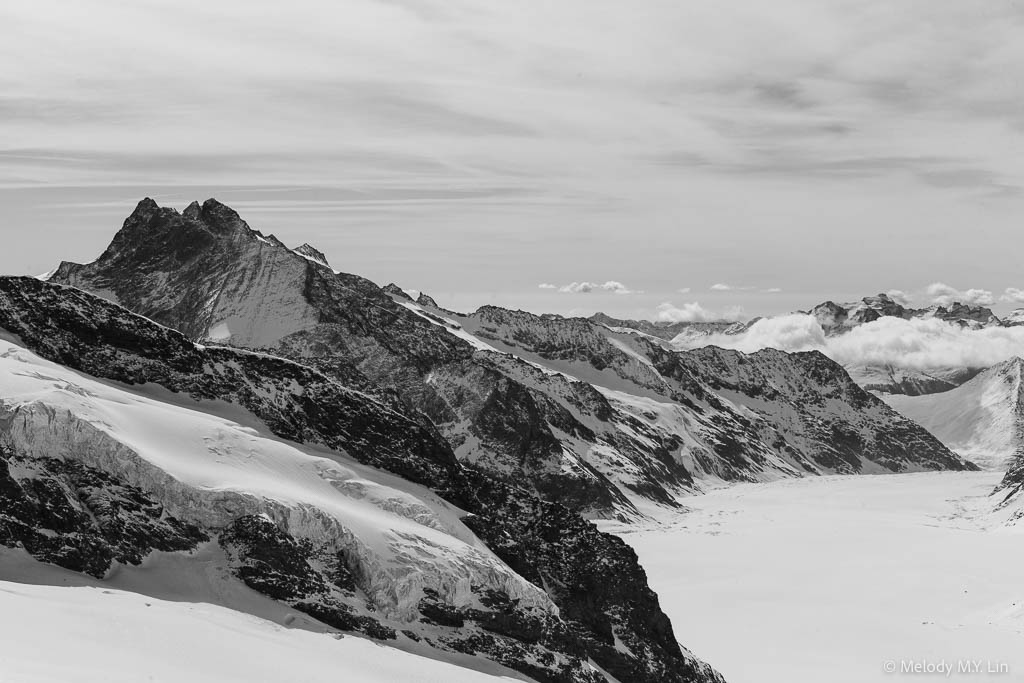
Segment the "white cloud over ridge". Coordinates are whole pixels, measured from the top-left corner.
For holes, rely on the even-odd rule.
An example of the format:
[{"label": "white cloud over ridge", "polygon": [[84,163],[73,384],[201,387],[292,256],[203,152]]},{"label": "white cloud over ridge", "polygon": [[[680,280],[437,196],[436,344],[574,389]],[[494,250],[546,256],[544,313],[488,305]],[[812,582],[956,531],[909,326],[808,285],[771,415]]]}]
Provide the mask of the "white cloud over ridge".
[{"label": "white cloud over ridge", "polygon": [[1021,289],[1013,287],[1007,287],[1001,297],[1002,301],[1020,304],[1024,304],[1024,289]]},{"label": "white cloud over ridge", "polygon": [[992,291],[975,288],[964,290],[959,290],[943,283],[936,282],[927,287],[926,292],[932,303],[943,306],[947,306],[955,302],[959,302],[970,305],[989,306],[996,303]]},{"label": "white cloud over ridge", "polygon": [[666,301],[658,306],[658,320],[664,322],[711,322],[722,321],[733,322],[741,319],[743,315],[743,308],[738,306],[729,307],[721,311],[714,311],[704,308],[699,302],[688,302],[679,307]]},{"label": "white cloud over ridge", "polygon": [[892,300],[901,305],[906,306],[910,305],[914,298],[912,295],[902,290],[894,289],[889,289],[886,293]]},{"label": "white cloud over ridge", "polygon": [[1024,327],[995,327],[973,330],[936,318],[906,320],[894,317],[885,317],[859,326],[842,335],[828,338],[814,317],[806,314],[793,314],[758,320],[742,335],[713,335],[689,341],[688,347],[714,345],[750,353],[766,348],[774,348],[790,352],[818,350],[844,366],[873,365],[890,365],[924,371],[953,367],[987,367],[1016,356],[1024,356]]}]

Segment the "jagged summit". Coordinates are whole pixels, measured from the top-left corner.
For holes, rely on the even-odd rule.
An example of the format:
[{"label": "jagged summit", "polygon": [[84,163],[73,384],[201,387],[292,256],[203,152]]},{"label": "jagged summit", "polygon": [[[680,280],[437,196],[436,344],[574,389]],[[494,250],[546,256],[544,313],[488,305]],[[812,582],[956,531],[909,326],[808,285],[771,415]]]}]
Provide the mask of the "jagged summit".
[{"label": "jagged summit", "polygon": [[1003,324],[1006,326],[1017,326],[1024,325],[1024,308],[1018,308],[1005,315],[1002,319]]},{"label": "jagged summit", "polygon": [[828,300],[810,309],[809,314],[815,317],[827,335],[837,335],[863,324],[885,317],[894,317],[906,320],[936,318],[974,329],[982,327],[1003,326],[1004,322],[994,315],[991,309],[984,306],[953,302],[946,306],[935,305],[919,309],[906,307],[884,292],[854,302],[840,303]]},{"label": "jagged summit", "polygon": [[[638,515],[635,496],[672,506],[675,490],[693,490],[695,475],[754,480],[811,473],[958,468],[963,465],[923,430],[904,425],[892,430],[891,413],[883,404],[857,411],[875,400],[846,383],[836,402],[816,412],[808,399],[832,390],[820,382],[809,382],[796,392],[794,382],[782,383],[767,405],[758,382],[743,383],[743,396],[716,397],[719,372],[736,373],[742,354],[680,353],[669,342],[612,322],[531,314],[485,306],[469,316],[446,310],[428,295],[417,291],[415,303],[398,287],[381,288],[358,276],[335,272],[296,250],[281,248],[248,227],[234,211],[212,200],[186,210],[188,217],[146,201],[131,217],[103,257],[91,264],[62,269],[52,280],[95,293],[200,341],[258,349],[305,362],[311,359],[347,384],[419,415],[453,444],[457,457],[592,515]],[[812,371],[834,387],[843,370],[823,357],[818,363],[781,353],[751,355],[750,363],[783,375]],[[695,324],[693,335],[742,328],[742,324]],[[178,246],[173,236],[192,233],[196,238]],[[125,235],[150,235],[141,246]],[[149,247],[167,240],[166,254]],[[837,440],[835,433],[870,434]],[[646,403],[652,400],[665,403],[656,409]]]},{"label": "jagged summit", "polygon": [[398,297],[404,300],[413,301],[412,297],[403,289],[394,283],[390,283],[382,288],[384,292]]},{"label": "jagged summit", "polygon": [[420,292],[416,300],[416,303],[421,306],[436,308],[440,308],[434,299],[425,293],[424,292]]},{"label": "jagged summit", "polygon": [[294,249],[295,252],[315,262],[327,267],[331,267],[324,253],[307,243],[303,243],[302,245]]},{"label": "jagged summit", "polygon": [[[435,416],[459,409],[471,421],[477,443],[492,444],[518,463],[547,458],[542,446],[557,448],[560,464],[567,458],[538,409],[578,435],[587,431],[564,407],[485,363],[471,361],[472,349],[447,330],[398,305],[377,288],[363,297],[347,284],[305,300],[322,315],[269,354],[191,343],[185,336],[80,290],[26,278],[0,278],[0,326],[41,356],[88,374],[129,384],[159,385],[182,396],[243,407],[281,439],[321,445],[420,485],[418,500],[395,494],[357,475],[352,483],[331,464],[314,465],[303,456],[289,472],[275,459],[283,446],[275,440],[257,443],[248,427],[231,443],[221,418],[204,434],[197,424],[164,424],[180,407],[146,420],[141,428],[169,430],[158,439],[129,440],[131,448],[153,445],[155,470],[121,449],[111,458],[98,457],[93,403],[102,399],[91,383],[80,390],[58,378],[19,371],[13,376],[60,384],[58,395],[83,406],[82,420],[37,411],[48,427],[0,418],[0,433],[15,423],[29,425],[17,444],[36,460],[64,451],[111,475],[127,476],[153,496],[154,515],[138,522],[160,529],[160,510],[182,510],[224,549],[232,570],[251,587],[333,626],[386,640],[408,633],[518,669],[536,679],[564,683],[598,683],[597,665],[619,679],[644,683],[722,683],[719,675],[681,649],[632,550],[617,538],[603,534],[577,514],[530,491],[531,479],[546,466],[511,477],[484,465],[463,466],[449,444],[452,425],[426,426],[423,413],[407,403],[388,406],[339,382],[353,372],[344,354],[360,353],[378,391],[388,382],[405,382],[400,388]],[[299,292],[323,291],[342,278],[285,251],[305,266]],[[31,537],[41,559],[59,558],[64,541],[43,532]],[[596,470],[589,470],[575,490],[582,504],[601,497]],[[179,458],[159,456],[165,446],[195,461],[203,479],[180,478]],[[553,472],[551,490],[571,493],[576,479]],[[131,422],[116,423],[106,416],[100,436],[133,429]],[[417,562],[414,573],[386,568],[389,557],[404,566]],[[251,287],[219,292],[222,299],[249,295]],[[378,499],[385,516],[367,517],[367,506]],[[83,532],[108,541],[81,514]],[[232,463],[233,470],[214,483],[208,475]],[[19,458],[10,472],[24,480],[27,468]],[[0,461],[0,485],[11,491],[6,466]],[[353,498],[356,507],[339,508],[339,496]],[[452,521],[439,528],[434,509]],[[119,405],[133,399],[111,394],[110,401]],[[419,365],[427,376],[423,385],[414,373]],[[331,354],[313,355],[333,342]],[[280,354],[302,359],[306,364],[281,359]],[[279,500],[285,488],[296,500]],[[73,480],[59,491],[75,492]],[[248,491],[255,475],[265,479]],[[422,559],[442,553],[439,563]]]},{"label": "jagged summit", "polygon": [[643,334],[669,341],[683,335],[687,337],[697,337],[720,333],[727,334],[739,333],[748,328],[756,319],[745,322],[713,321],[704,322],[698,321],[682,321],[678,322],[618,319],[601,312],[597,312],[588,319],[592,322],[613,329],[634,330]]},{"label": "jagged summit", "polygon": [[1019,378],[1024,374],[1024,359],[1020,356],[1015,356],[994,366],[984,373],[994,372],[1002,376],[1011,376]]}]

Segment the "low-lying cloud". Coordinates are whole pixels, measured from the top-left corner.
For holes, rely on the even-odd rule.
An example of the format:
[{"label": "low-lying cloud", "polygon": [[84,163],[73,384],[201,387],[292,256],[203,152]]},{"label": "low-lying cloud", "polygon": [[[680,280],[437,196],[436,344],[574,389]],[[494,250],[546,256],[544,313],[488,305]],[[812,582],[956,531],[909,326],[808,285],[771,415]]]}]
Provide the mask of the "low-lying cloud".
[{"label": "low-lying cloud", "polygon": [[915,319],[907,320],[888,316],[859,326],[840,336],[827,337],[815,318],[804,313],[757,320],[744,333],[736,335],[717,334],[685,341],[688,347],[714,345],[750,353],[767,347],[792,352],[818,350],[846,367],[865,365],[890,365],[924,371],[953,367],[987,367],[1016,356],[1024,356],[1024,327],[996,327],[973,330],[936,318]]}]

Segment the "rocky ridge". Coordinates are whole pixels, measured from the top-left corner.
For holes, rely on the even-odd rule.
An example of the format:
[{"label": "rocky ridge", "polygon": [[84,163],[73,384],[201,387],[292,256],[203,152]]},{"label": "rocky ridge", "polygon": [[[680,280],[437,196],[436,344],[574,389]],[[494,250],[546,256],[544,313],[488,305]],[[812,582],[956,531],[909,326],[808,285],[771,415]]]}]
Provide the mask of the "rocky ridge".
[{"label": "rocky ridge", "polygon": [[[725,397],[715,386],[715,371],[704,368],[708,354],[674,352],[658,337],[588,320],[535,315],[486,306],[469,316],[447,311],[422,292],[415,302],[398,286],[382,288],[298,255],[248,227],[234,212],[211,199],[179,213],[143,200],[99,260],[85,266],[63,263],[52,278],[99,294],[196,339],[265,350],[314,366],[343,383],[369,393],[440,433],[461,460],[507,481],[528,481],[539,494],[591,515],[636,517],[641,500],[671,506],[680,492],[696,490],[702,477],[744,480],[826,473],[966,467],[928,434],[900,421],[886,408],[846,389],[819,411],[804,399],[812,392],[835,393],[831,386],[805,386],[796,394],[792,383],[779,382],[769,401],[752,384]],[[784,354],[771,360],[779,373],[803,374],[805,366]],[[152,242],[177,255],[173,261],[150,259]],[[827,382],[848,382],[841,371],[828,376]],[[769,356],[756,354],[745,361],[755,365]]]},{"label": "rocky ridge", "polygon": [[[125,386],[158,386],[204,405],[237,405],[279,437],[329,448],[427,487],[463,512],[460,522],[503,564],[480,575],[479,588],[445,589],[449,562],[465,563],[464,550],[440,563],[434,587],[419,581],[412,590],[398,589],[373,559],[375,544],[360,544],[361,533],[345,532],[304,507],[293,508],[246,495],[196,499],[199,490],[139,459],[125,441],[115,443],[84,421],[28,405],[10,408],[3,424],[18,457],[43,461],[58,451],[65,460],[93,454],[85,464],[126,487],[134,487],[210,538],[216,537],[231,559],[236,575],[250,587],[289,604],[336,628],[359,630],[375,638],[427,638],[438,647],[482,655],[543,681],[599,681],[590,660],[622,681],[716,681],[719,676],[679,647],[633,552],[619,539],[603,534],[573,512],[460,463],[439,435],[361,392],[346,388],[320,371],[268,354],[194,344],[181,334],[76,289],[20,278],[1,278],[0,283],[0,326],[13,341],[54,362]],[[88,409],[99,389],[63,380],[60,396],[78,396]],[[63,425],[59,429],[34,427],[40,419]],[[20,477],[17,487],[34,487],[34,477]],[[49,562],[61,559],[44,549],[37,556]],[[7,535],[6,541],[30,547],[23,539]],[[31,440],[33,433],[50,433],[48,440]],[[228,449],[217,460],[246,449]]]}]

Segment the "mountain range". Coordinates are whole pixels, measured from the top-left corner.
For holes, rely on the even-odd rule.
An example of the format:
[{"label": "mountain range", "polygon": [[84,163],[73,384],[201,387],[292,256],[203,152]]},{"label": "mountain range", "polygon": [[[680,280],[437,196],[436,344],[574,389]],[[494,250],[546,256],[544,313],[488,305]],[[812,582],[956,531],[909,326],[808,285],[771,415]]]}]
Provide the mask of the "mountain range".
[{"label": "mountain range", "polygon": [[[0,546],[106,581],[121,569],[172,561],[189,577],[217,568],[219,604],[252,612],[246,589],[287,610],[288,625],[350,632],[438,657],[482,660],[541,682],[722,681],[719,674],[680,645],[633,551],[619,538],[599,531],[590,519],[635,521],[680,507],[678,498],[722,483],[791,477],[976,469],[967,447],[925,419],[933,408],[885,401],[856,383],[845,369],[819,352],[787,353],[771,349],[746,354],[710,346],[680,351],[669,342],[681,333],[741,333],[745,324],[678,325],[544,315],[487,306],[467,314],[445,309],[429,296],[334,270],[324,253],[307,244],[294,249],[250,227],[235,211],[213,199],[177,211],[145,198],[99,257],[88,265],[63,262],[48,278],[0,277]],[[1009,363],[940,396],[1009,396],[1020,368]],[[866,305],[832,313],[835,331],[873,315]],[[917,314],[950,316],[980,325],[1004,323],[955,307]],[[895,312],[895,302],[880,298],[872,304]],[[1003,430],[1003,413],[986,423]],[[189,594],[199,602],[213,589]]]}]

